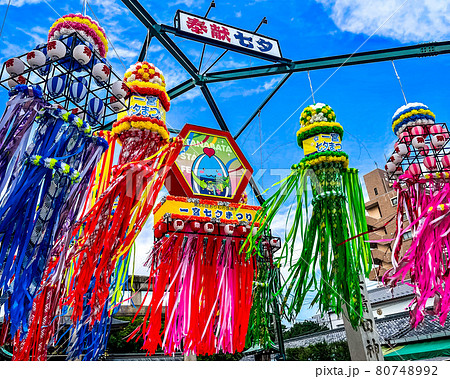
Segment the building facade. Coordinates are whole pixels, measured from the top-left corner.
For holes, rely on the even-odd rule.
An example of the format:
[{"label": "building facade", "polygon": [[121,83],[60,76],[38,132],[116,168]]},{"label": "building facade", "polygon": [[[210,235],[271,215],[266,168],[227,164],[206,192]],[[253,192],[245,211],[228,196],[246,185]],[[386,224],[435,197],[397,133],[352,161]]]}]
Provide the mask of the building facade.
[{"label": "building facade", "polygon": [[[365,204],[367,225],[369,231],[374,231],[369,234],[369,240],[374,241],[393,239],[395,233],[396,227],[395,221],[390,219],[396,214],[397,206],[397,194],[387,177],[387,173],[380,169],[376,169],[363,176],[369,199]],[[371,242],[370,245],[373,261],[373,269],[368,278],[373,281],[381,281],[384,273],[392,267],[391,257],[392,251],[392,242]],[[401,256],[411,246],[412,238],[411,231],[404,234],[404,240],[402,245]],[[407,217],[404,215],[404,223]]]}]

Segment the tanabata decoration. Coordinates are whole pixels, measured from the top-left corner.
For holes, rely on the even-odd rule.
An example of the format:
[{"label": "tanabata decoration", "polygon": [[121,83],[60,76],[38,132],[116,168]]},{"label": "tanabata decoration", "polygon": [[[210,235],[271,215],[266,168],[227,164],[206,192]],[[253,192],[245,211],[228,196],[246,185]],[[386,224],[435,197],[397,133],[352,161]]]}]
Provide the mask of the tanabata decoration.
[{"label": "tanabata decoration", "polygon": [[9,321],[10,335],[18,337],[28,332],[28,322],[34,298],[38,295],[44,272],[51,259],[50,252],[55,238],[61,231],[63,221],[60,217],[65,204],[72,196],[76,198],[80,195],[73,190],[73,185],[82,180],[89,171],[87,167],[97,160],[107,147],[106,141],[93,138],[90,126],[73,115],[51,107],[46,106],[37,119],[38,125],[36,134],[22,162],[19,173],[10,184],[1,200],[0,216],[1,220],[0,225],[1,243],[0,254],[1,270],[0,285],[4,292],[10,295],[5,305],[5,318]]},{"label": "tanabata decoration", "polygon": [[12,89],[9,93],[10,98],[6,105],[6,109],[0,120],[0,194],[6,188],[18,166],[25,151],[31,131],[34,120],[39,110],[43,108],[44,102],[42,96],[42,92],[39,87],[28,86],[19,84]]},{"label": "tanabata decoration", "polygon": [[152,288],[150,303],[141,326],[134,331],[130,338],[144,338],[143,348],[152,355],[160,345],[166,355],[181,350],[184,354],[211,355],[219,352],[232,353],[244,350],[252,302],[253,281],[257,275],[256,257],[247,258],[245,253],[240,253],[247,236],[253,232],[250,225],[259,207],[238,203],[253,171],[229,133],[187,124],[179,134],[185,140],[185,144],[166,181],[166,187],[169,193],[154,209],[154,231],[155,243],[146,263],[150,270],[148,288]]},{"label": "tanabata decoration", "polygon": [[[348,316],[352,326],[356,328],[360,323],[362,316],[362,307],[359,276],[362,272],[368,275],[371,268],[371,261],[366,232],[367,228],[362,190],[358,179],[357,170],[348,168],[348,156],[342,149],[341,142],[343,128],[336,120],[335,112],[327,105],[319,103],[304,108],[300,120],[300,129],[297,134],[298,145],[303,148],[305,156],[298,164],[293,164],[291,174],[281,182],[280,187],[263,205],[262,211],[258,212],[255,221],[261,224],[256,234],[250,238],[250,247],[257,251],[262,251],[253,247],[259,243],[258,239],[265,229],[269,228],[282,206],[294,195],[293,204],[289,206],[286,226],[287,230],[282,255],[286,261],[290,261],[289,275],[283,287],[285,294],[282,307],[287,307],[286,314],[295,316],[301,309],[308,291],[318,291],[312,303],[317,303],[321,312],[332,310],[337,314],[342,314],[344,306],[347,306]],[[308,176],[312,193],[312,215],[308,211]],[[300,255],[296,256],[295,246],[301,246]],[[300,239],[302,244],[296,245]]]},{"label": "tanabata decoration", "polygon": [[101,128],[107,118],[116,114],[126,108],[126,99],[128,88],[112,69],[111,64],[107,61],[106,56],[108,45],[105,32],[98,23],[89,17],[78,14],[69,14],[59,18],[50,29],[47,43],[38,45],[32,50],[20,56],[9,59],[4,64],[0,73],[0,85],[7,89],[16,87],[19,83],[42,89],[44,99],[67,110],[71,109],[77,116],[97,129]]},{"label": "tanabata decoration", "polygon": [[[81,171],[80,180],[72,185],[66,200],[62,207],[56,229],[57,233],[54,244],[49,253],[50,257],[44,272],[39,291],[34,300],[29,321],[29,330],[25,335],[16,336],[13,359],[20,360],[46,360],[48,346],[59,327],[64,326],[61,322],[65,313],[60,307],[60,301],[64,296],[65,286],[64,280],[67,274],[67,262],[71,260],[67,253],[73,232],[76,226],[76,221],[85,205],[86,194],[92,186],[91,174],[95,168],[105,150],[108,148],[108,144],[104,138],[94,135],[92,141],[82,153],[83,171]],[[52,343],[57,343],[56,338]]]},{"label": "tanabata decoration", "polygon": [[257,261],[257,268],[253,285],[253,301],[249,319],[249,324],[247,333],[246,346],[258,347],[267,350],[274,348],[277,341],[274,341],[271,336],[270,330],[273,330],[274,324],[273,317],[279,318],[279,322],[282,316],[278,308],[282,301],[280,290],[282,286],[280,275],[280,265],[274,261],[274,254],[281,246],[281,242],[279,238],[271,237],[270,239],[264,238],[262,245],[263,251],[261,255],[256,257]]},{"label": "tanabata decoration", "polygon": [[[92,20],[89,16],[85,16],[80,14],[70,14],[63,16],[56,20],[50,29],[48,35],[48,42],[61,40],[65,36],[72,35],[75,31],[81,38],[81,39],[91,44],[96,52],[97,52],[104,58],[106,57],[108,50],[108,44],[105,32],[101,26],[96,21]],[[90,57],[89,53],[86,54]]]},{"label": "tanabata decoration", "polygon": [[[11,97],[0,123],[0,213],[2,217],[0,223],[0,281],[5,319],[1,335],[6,338],[8,329],[14,343],[14,360],[42,360],[46,358],[47,348],[67,310],[61,302],[65,293],[65,280],[70,272],[73,253],[69,248],[74,236],[79,234],[78,218],[90,208],[85,200],[94,183],[91,174],[108,145],[105,139],[92,133],[91,125],[102,126],[104,119],[126,108],[127,91],[122,81],[110,82],[114,76],[119,79],[106,60],[107,43],[104,31],[96,22],[85,16],[71,14],[61,18],[51,27],[47,44],[41,44],[28,53],[6,61],[2,67],[0,85],[9,84]],[[111,95],[116,96],[113,106],[107,103]],[[27,145],[31,133],[35,134],[31,144]],[[37,114],[37,128],[31,128]],[[71,113],[64,110],[74,108]]]},{"label": "tanabata decoration", "polygon": [[[383,282],[391,287],[410,278],[410,284],[413,289],[414,297],[410,305],[410,323],[414,328],[423,320],[426,313],[439,316],[440,323],[444,325],[450,309],[450,266],[449,261],[450,235],[450,147],[448,147],[449,133],[445,123],[435,123],[435,115],[423,103],[408,103],[397,110],[392,119],[392,128],[398,139],[395,144],[395,150],[386,164],[386,170],[397,192],[396,232],[392,246],[392,269],[388,270],[383,277]],[[412,234],[412,241],[404,256],[399,256],[407,232]]]},{"label": "tanabata decoration", "polygon": [[[101,324],[105,325],[110,297],[111,278],[118,263],[128,255],[134,242],[150,214],[157,197],[169,170],[182,148],[182,140],[178,138],[170,139],[165,123],[165,114],[169,107],[163,74],[151,64],[146,62],[140,62],[128,69],[124,80],[131,88],[130,110],[119,114],[117,122],[113,124],[111,145],[116,140],[121,146],[117,165],[112,165],[113,153],[109,154],[110,159],[96,184],[96,201],[80,220],[74,234],[78,235],[70,252],[72,265],[70,278],[64,304],[72,308],[73,334],[71,338],[76,345],[70,345],[70,355],[73,359],[83,350],[86,336],[85,327],[96,328]],[[127,81],[129,71],[139,73],[134,76],[132,82]],[[91,338],[99,342],[98,336],[91,334]],[[95,351],[101,351],[96,344]],[[152,92],[148,93],[148,88],[153,88]]]}]

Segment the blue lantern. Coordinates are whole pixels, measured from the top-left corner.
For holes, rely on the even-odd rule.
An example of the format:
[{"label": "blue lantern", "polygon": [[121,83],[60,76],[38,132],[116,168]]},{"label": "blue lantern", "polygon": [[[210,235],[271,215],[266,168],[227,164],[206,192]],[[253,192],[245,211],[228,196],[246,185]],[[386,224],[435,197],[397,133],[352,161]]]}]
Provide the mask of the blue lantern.
[{"label": "blue lantern", "polygon": [[99,98],[95,97],[89,100],[88,105],[88,109],[87,118],[89,123],[94,124],[98,122],[104,111],[104,104]]},{"label": "blue lantern", "polygon": [[63,76],[57,76],[59,77],[54,77],[50,78],[47,82],[47,91],[52,97],[56,97],[60,95],[64,91],[65,83],[65,77]]},{"label": "blue lantern", "polygon": [[88,82],[86,78],[84,77],[78,77],[74,78],[77,79],[75,80],[81,83],[86,87],[88,87]]},{"label": "blue lantern", "polygon": [[85,85],[80,81],[73,81],[70,87],[69,92],[70,96],[73,101],[77,103],[82,101],[86,96],[87,92],[87,89]]}]

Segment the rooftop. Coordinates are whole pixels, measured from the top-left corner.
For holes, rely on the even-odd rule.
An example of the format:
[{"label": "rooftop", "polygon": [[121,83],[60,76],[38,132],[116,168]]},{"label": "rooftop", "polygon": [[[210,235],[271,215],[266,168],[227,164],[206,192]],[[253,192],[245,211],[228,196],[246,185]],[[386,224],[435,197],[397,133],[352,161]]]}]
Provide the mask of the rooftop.
[{"label": "rooftop", "polygon": [[[424,321],[415,329],[410,326],[409,321],[409,312],[406,311],[375,320],[380,338],[382,344],[387,344],[391,345],[396,344],[433,339],[444,337],[450,337],[450,318],[448,318],[444,326],[441,326],[435,316],[426,315]],[[328,343],[346,340],[345,329],[342,327],[337,329],[301,336],[285,340],[285,348],[303,347],[322,342]]]},{"label": "rooftop", "polygon": [[385,287],[375,288],[368,291],[369,297],[371,304],[376,304],[382,302],[401,298],[413,295],[413,290],[411,286],[406,283],[399,283],[396,287],[390,288]]}]

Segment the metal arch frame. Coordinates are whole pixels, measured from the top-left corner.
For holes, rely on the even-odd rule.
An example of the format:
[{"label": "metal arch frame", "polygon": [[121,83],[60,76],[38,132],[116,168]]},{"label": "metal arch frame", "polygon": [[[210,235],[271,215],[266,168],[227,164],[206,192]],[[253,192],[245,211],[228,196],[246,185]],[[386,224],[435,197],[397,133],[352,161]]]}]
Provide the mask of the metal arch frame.
[{"label": "metal arch frame", "polygon": [[[394,48],[350,54],[304,60],[292,61],[282,57],[278,63],[239,69],[211,72],[207,72],[218,60],[202,74],[166,33],[178,35],[176,29],[171,26],[159,24],[137,0],[121,0],[124,4],[139,20],[148,30],[142,49],[139,56],[139,61],[144,59],[152,37],[155,37],[186,71],[192,77],[167,91],[168,95],[173,99],[199,86],[221,130],[230,131],[209,89],[208,84],[231,80],[261,77],[284,74],[285,75],[233,137],[237,139],[270,100],[294,73],[346,66],[418,57],[424,57],[450,53],[450,41],[434,42]],[[250,179],[250,185],[259,203],[263,204],[264,200],[253,178]]]}]

